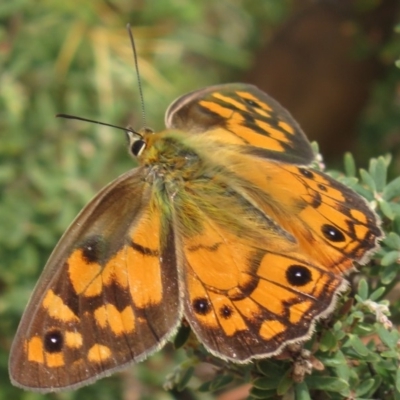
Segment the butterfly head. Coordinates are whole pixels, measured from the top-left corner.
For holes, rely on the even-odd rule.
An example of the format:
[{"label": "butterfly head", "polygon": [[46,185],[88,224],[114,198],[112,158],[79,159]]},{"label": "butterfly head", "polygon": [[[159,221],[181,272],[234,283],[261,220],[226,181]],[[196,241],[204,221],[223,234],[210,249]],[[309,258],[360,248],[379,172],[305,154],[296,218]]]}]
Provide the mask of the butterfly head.
[{"label": "butterfly head", "polygon": [[140,131],[136,131],[128,126],[126,133],[127,136],[129,153],[136,158],[140,156],[146,148],[148,143],[147,138],[155,132],[152,129],[147,127],[142,128]]}]

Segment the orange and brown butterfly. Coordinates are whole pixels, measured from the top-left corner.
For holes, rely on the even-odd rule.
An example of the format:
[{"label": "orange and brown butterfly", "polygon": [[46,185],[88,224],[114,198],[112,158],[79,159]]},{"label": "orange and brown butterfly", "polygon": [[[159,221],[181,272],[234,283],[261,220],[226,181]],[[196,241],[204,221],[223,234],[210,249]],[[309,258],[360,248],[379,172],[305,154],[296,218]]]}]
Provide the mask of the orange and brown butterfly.
[{"label": "orange and brown butterfly", "polygon": [[309,338],[317,320],[333,311],[337,295],[347,286],[343,274],[352,269],[354,261],[365,264],[382,236],[378,218],[365,201],[353,191],[325,174],[312,168],[313,152],[307,138],[289,113],[270,97],[255,87],[247,84],[226,84],[195,91],[175,100],[166,113],[167,130],[157,133],[128,131],[129,151],[140,165],[121,176],[100,191],[78,216],[61,239],[51,256],[35,289],[21,322],[12,347],[10,362],[11,381],[21,388],[43,392],[78,388],[145,358],[165,345],[185,319],[199,340],[210,353],[225,360],[242,363],[279,354],[288,344],[301,342]]}]

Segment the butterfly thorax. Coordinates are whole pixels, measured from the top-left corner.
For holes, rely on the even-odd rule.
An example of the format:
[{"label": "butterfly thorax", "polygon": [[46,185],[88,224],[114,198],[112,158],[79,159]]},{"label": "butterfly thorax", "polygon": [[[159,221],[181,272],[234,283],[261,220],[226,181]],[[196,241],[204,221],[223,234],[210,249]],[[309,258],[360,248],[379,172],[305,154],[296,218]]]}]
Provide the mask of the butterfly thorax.
[{"label": "butterfly thorax", "polygon": [[[235,178],[232,173],[227,167],[229,160],[226,149],[221,148],[218,142],[212,141],[206,142],[200,138],[189,136],[183,132],[171,130],[152,135],[148,140],[146,149],[140,157],[139,162],[144,170],[143,179],[151,188],[153,206],[160,211],[164,220],[179,219],[179,225],[184,226],[183,232],[186,237],[193,237],[203,233],[205,226],[205,221],[212,219],[219,225],[226,227],[240,235],[246,234],[249,241],[259,244],[266,231],[270,231],[273,222],[269,220],[250,204],[235,188]],[[246,219],[237,217],[244,214],[248,215]]]},{"label": "butterfly thorax", "polygon": [[184,182],[196,178],[205,167],[205,161],[200,152],[184,137],[184,133],[177,131],[164,131],[164,132],[153,134],[147,139],[147,148],[139,158],[139,162],[145,169],[145,179],[148,184],[167,185],[173,183],[175,187],[178,184],[184,184]]}]

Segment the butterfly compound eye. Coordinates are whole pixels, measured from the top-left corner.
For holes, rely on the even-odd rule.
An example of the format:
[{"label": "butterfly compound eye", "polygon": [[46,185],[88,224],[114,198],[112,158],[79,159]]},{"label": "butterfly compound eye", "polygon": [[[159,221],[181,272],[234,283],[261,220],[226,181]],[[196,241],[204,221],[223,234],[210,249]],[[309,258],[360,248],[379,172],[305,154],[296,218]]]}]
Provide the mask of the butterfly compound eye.
[{"label": "butterfly compound eye", "polygon": [[133,155],[137,157],[140,156],[146,147],[146,143],[144,140],[140,139],[137,140],[130,144],[130,150]]}]

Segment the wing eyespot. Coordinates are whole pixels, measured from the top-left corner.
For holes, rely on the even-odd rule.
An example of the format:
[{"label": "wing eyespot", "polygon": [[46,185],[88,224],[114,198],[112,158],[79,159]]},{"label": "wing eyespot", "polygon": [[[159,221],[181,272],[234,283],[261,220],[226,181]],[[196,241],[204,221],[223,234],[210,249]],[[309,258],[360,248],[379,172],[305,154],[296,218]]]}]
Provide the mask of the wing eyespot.
[{"label": "wing eyespot", "polygon": [[226,305],[225,305],[221,307],[219,311],[221,317],[225,319],[229,319],[232,316],[233,312],[232,308],[230,306]]},{"label": "wing eyespot", "polygon": [[244,99],[244,100],[246,103],[248,105],[255,108],[261,108],[259,104],[253,100],[248,99]]},{"label": "wing eyespot", "polygon": [[62,333],[57,329],[52,329],[45,334],[43,343],[45,351],[49,353],[57,353],[62,351],[64,344],[64,339]]},{"label": "wing eyespot", "polygon": [[301,265],[291,265],[286,271],[286,278],[289,283],[294,286],[300,287],[305,285],[309,283],[312,279],[312,274],[310,270],[310,269],[305,266]]},{"label": "wing eyespot", "polygon": [[323,226],[322,224],[321,231],[322,233],[326,239],[332,242],[341,242],[345,241],[345,237],[343,233],[340,230],[333,226],[328,224],[324,224]]},{"label": "wing eyespot", "polygon": [[307,178],[312,179],[314,176],[314,174],[309,170],[305,168],[298,168],[298,170],[301,174]]},{"label": "wing eyespot", "polygon": [[205,298],[197,298],[193,300],[192,305],[195,312],[200,315],[206,315],[210,313],[211,311],[211,305],[209,301]]},{"label": "wing eyespot", "polygon": [[100,261],[104,252],[104,243],[102,237],[99,235],[88,237],[82,245],[82,256],[85,261],[89,264],[96,263]]}]

